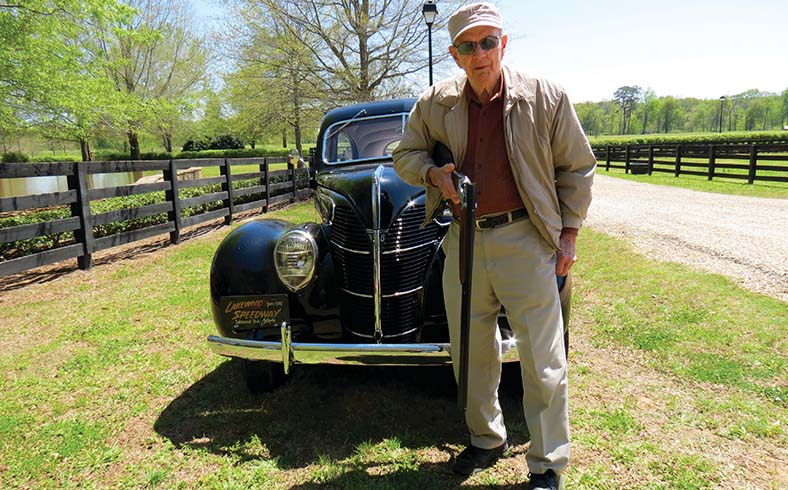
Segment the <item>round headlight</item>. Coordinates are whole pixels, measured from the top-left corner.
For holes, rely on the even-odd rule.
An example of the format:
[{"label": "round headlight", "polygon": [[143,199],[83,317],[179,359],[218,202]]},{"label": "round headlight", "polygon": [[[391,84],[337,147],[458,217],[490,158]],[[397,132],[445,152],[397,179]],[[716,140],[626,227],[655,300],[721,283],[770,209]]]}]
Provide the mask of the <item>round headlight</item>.
[{"label": "round headlight", "polygon": [[313,237],[309,234],[302,230],[291,230],[283,235],[278,241],[274,249],[275,269],[280,280],[290,291],[296,291],[307,285],[312,278],[315,270],[317,251],[317,246]]}]

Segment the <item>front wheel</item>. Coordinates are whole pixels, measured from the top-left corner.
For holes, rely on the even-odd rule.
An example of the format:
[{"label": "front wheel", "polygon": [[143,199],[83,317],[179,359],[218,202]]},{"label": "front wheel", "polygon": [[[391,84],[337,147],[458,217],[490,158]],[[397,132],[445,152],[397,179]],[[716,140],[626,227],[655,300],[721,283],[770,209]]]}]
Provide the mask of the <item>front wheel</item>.
[{"label": "front wheel", "polygon": [[266,361],[257,361],[241,359],[241,368],[244,380],[249,391],[253,394],[259,394],[268,393],[273,391],[281,386],[285,383],[287,376],[284,372],[284,364]]}]

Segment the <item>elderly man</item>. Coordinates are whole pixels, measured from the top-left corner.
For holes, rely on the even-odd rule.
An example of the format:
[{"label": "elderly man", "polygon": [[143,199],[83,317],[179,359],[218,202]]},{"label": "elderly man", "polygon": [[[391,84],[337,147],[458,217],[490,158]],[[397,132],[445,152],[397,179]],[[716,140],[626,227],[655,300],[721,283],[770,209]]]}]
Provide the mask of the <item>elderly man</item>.
[{"label": "elderly man", "polygon": [[[502,64],[508,38],[503,34],[501,14],[492,4],[476,3],[460,8],[450,16],[451,55],[464,74],[435,84],[422,94],[413,109],[400,144],[393,153],[395,169],[405,182],[427,187],[427,212],[429,217],[443,198],[460,203],[450,176],[455,167],[477,184],[477,224],[473,265],[467,421],[472,443],[455,458],[454,471],[467,476],[494,464],[508,449],[506,432],[497,393],[501,374],[501,337],[495,322],[502,304],[518,343],[524,391],[523,407],[532,439],[526,457],[530,472],[528,489],[555,489],[569,458],[567,371],[562,332],[562,319],[555,274],[566,275],[575,261],[575,241],[591,199],[591,188],[596,161],[565,91],[549,81],[531,78]],[[458,277],[459,225],[451,225],[443,245],[446,256],[443,283],[455,370],[459,356],[460,288]],[[455,161],[438,168],[431,156],[436,143],[447,145]]]}]

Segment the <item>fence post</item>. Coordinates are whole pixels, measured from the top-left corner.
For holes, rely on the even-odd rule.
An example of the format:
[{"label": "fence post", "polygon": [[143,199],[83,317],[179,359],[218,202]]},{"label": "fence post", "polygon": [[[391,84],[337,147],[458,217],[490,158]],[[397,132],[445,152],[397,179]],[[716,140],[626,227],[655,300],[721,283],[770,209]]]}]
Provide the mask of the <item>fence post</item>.
[{"label": "fence post", "polygon": [[630,152],[630,146],[627,144],[625,147],[625,174],[628,174],[630,171],[630,161],[631,157]]},{"label": "fence post", "polygon": [[611,145],[606,145],[606,166],[605,170],[608,171],[610,170],[611,158],[610,153],[611,149]]},{"label": "fence post", "polygon": [[713,144],[709,144],[709,154],[708,175],[707,180],[710,181],[713,179],[715,170],[716,160],[716,148]]},{"label": "fence post", "polygon": [[80,228],[74,231],[75,241],[82,244],[83,250],[83,255],[77,258],[79,269],[86,270],[92,268],[92,253],[95,249],[95,243],[93,229],[93,221],[91,216],[88,184],[88,180],[87,163],[74,162],[74,175],[67,176],[67,182],[69,190],[76,190],[76,202],[70,204],[71,211],[71,215],[79,217]]},{"label": "fence post", "polygon": [[169,182],[170,186],[169,190],[165,191],[165,200],[172,203],[172,209],[168,213],[168,221],[173,222],[175,227],[170,233],[170,239],[171,243],[176,244],[180,242],[180,233],[182,228],[181,211],[181,204],[179,194],[179,184],[177,176],[177,166],[174,160],[170,159],[168,169],[163,170],[163,176],[164,180]]},{"label": "fence post", "polygon": [[264,157],[264,164],[263,162],[264,170],[264,181],[265,189],[264,193],[265,203],[262,210],[263,213],[267,213],[269,208],[269,204],[271,195],[270,190],[270,168],[268,160],[268,157]]},{"label": "fence post", "polygon": [[680,175],[681,165],[682,151],[682,147],[679,143],[676,147],[675,167],[675,171],[674,176],[677,177]]},{"label": "fence post", "polygon": [[654,147],[653,145],[649,145],[648,164],[648,175],[652,175],[653,171],[654,159]]},{"label": "fence post", "polygon": [[297,196],[297,182],[296,177],[297,167],[291,162],[293,161],[288,160],[288,168],[291,172],[292,186],[292,195],[290,203],[295,203]]},{"label": "fence post", "polygon": [[749,171],[748,180],[748,184],[753,184],[756,176],[757,158],[757,149],[755,144],[752,144],[750,151]]},{"label": "fence post", "polygon": [[[259,171],[263,174],[260,178],[260,180],[259,184],[265,187],[266,183],[267,171],[265,163],[265,159],[263,156],[263,162],[259,164]],[[266,204],[262,207],[261,212],[266,212],[267,208],[267,201]],[[265,192],[263,195],[264,195],[265,198]]]},{"label": "fence post", "polygon": [[229,159],[225,158],[222,165],[220,167],[220,174],[225,177],[225,178],[221,185],[223,191],[227,192],[227,199],[223,200],[223,207],[228,208],[229,212],[227,216],[225,216],[225,225],[229,225],[232,223],[234,212],[233,196],[232,175]]}]

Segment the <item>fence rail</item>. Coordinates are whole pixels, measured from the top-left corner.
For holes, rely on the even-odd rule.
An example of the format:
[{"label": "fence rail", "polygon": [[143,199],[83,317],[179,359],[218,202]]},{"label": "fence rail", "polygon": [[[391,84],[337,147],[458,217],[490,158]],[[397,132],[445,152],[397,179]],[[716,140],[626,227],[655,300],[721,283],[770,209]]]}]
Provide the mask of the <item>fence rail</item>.
[{"label": "fence rail", "polygon": [[686,175],[704,176],[709,180],[716,178],[724,178],[747,180],[748,184],[752,184],[756,181],[781,182],[788,182],[788,144],[643,144],[598,147],[593,149],[598,161],[605,161],[604,170],[623,169],[625,173],[652,174],[656,172],[671,173],[675,176]]},{"label": "fence rail", "polygon": [[[60,261],[76,258],[80,269],[92,268],[92,254],[97,251],[168,233],[172,243],[179,243],[182,229],[222,217],[229,225],[237,213],[259,208],[264,212],[277,203],[292,202],[309,194],[307,169],[297,168],[285,158],[256,157],[252,158],[104,162],[12,163],[0,164],[0,179],[27,177],[66,176],[68,191],[4,198],[0,198],[0,213],[16,213],[41,208],[69,206],[71,216],[36,223],[0,228],[0,241],[4,244],[55,234],[73,232],[73,243],[0,262],[0,277]],[[88,175],[101,173],[137,172],[140,171],[161,171],[162,182],[144,183],[93,189],[88,188]],[[156,203],[92,214],[90,201],[164,191],[164,201]],[[166,214],[165,221],[138,228],[97,237],[94,227]],[[220,176],[185,180],[178,180],[178,170],[189,167],[218,167]],[[234,174],[233,167],[257,165],[257,171]],[[209,203],[211,208],[186,216],[184,210]],[[206,192],[188,197],[181,196],[182,189],[199,191],[203,186]],[[287,169],[271,170],[271,164],[285,164]]]}]

